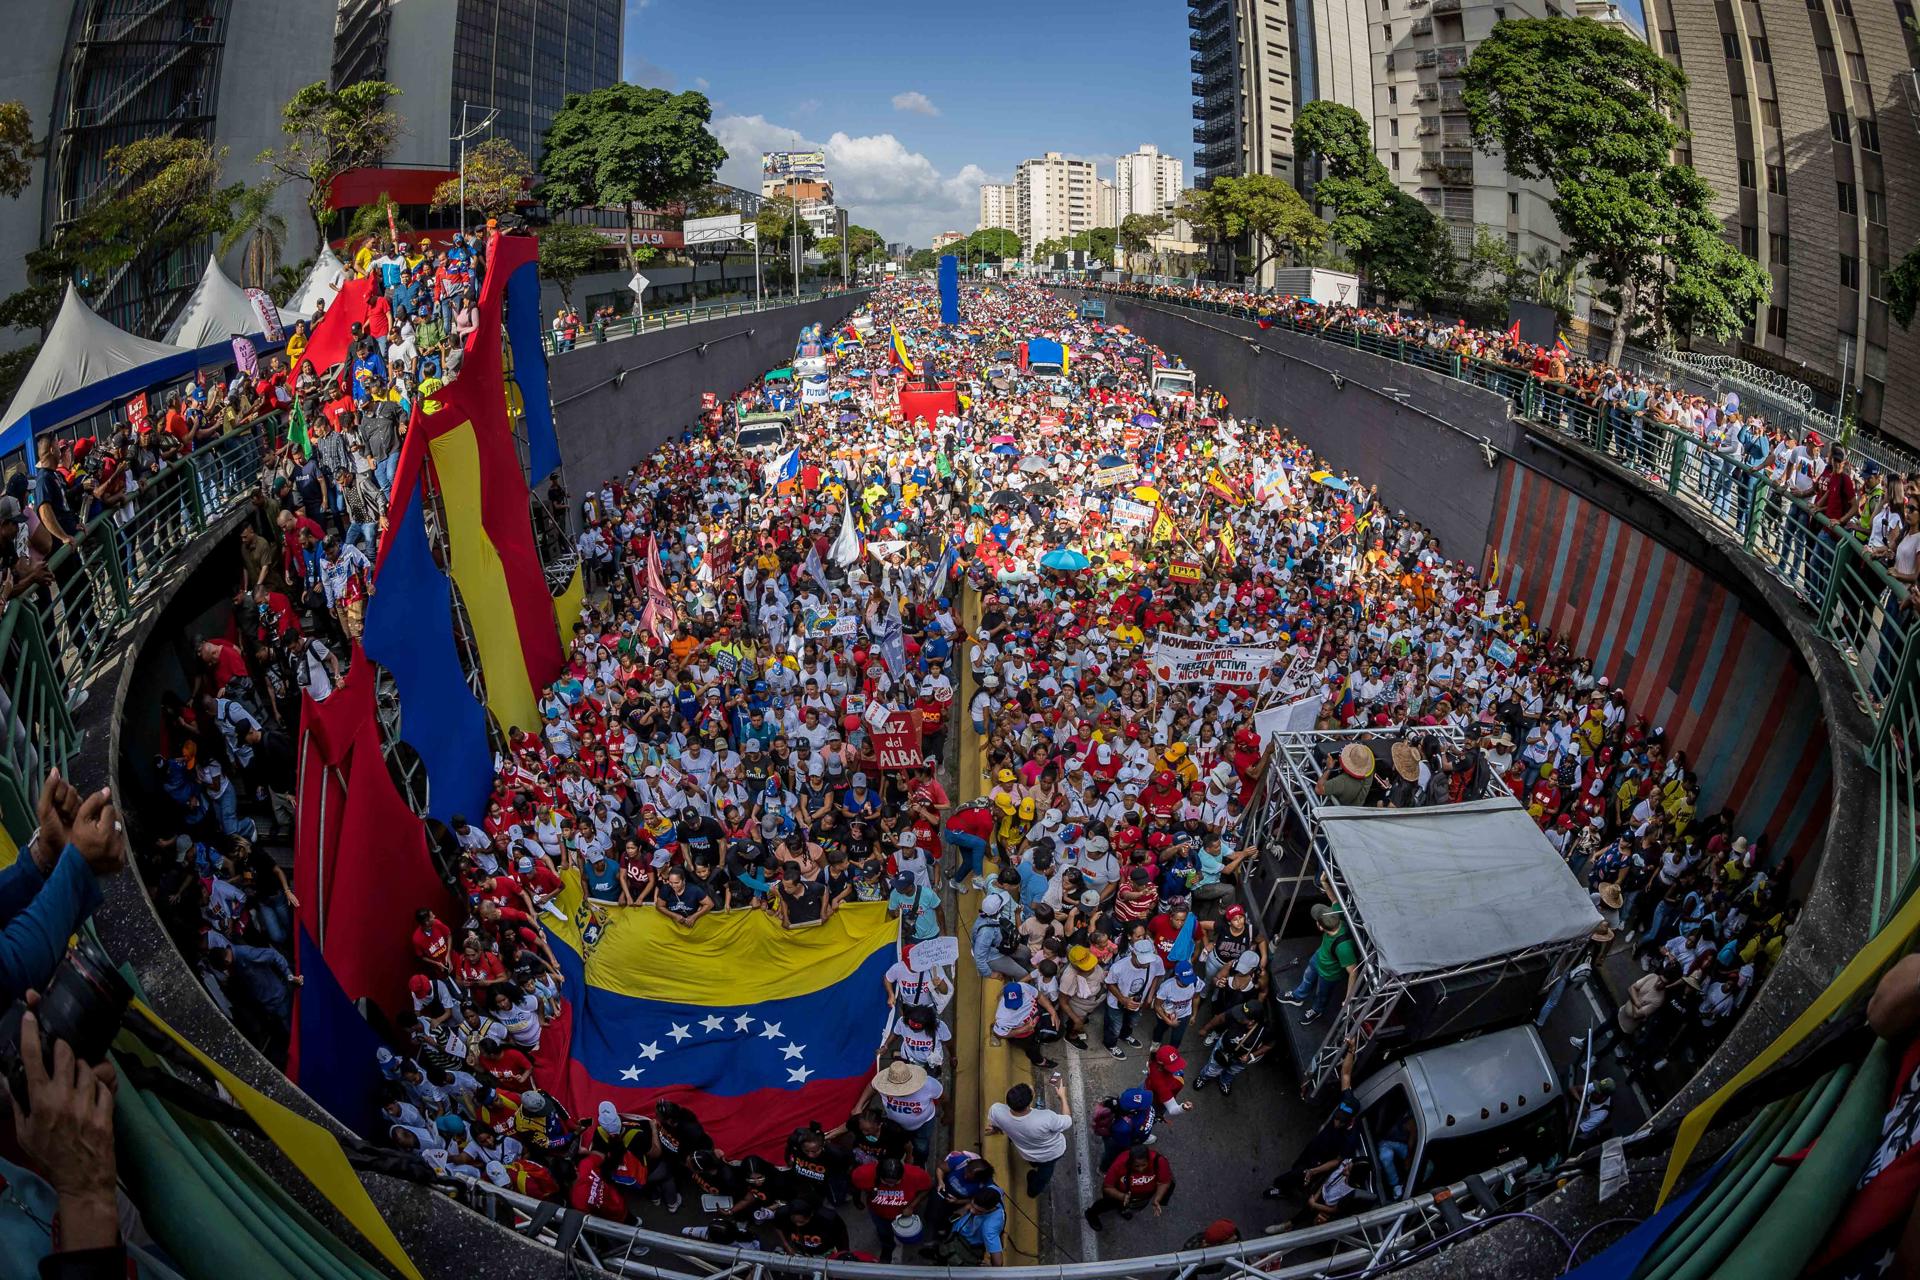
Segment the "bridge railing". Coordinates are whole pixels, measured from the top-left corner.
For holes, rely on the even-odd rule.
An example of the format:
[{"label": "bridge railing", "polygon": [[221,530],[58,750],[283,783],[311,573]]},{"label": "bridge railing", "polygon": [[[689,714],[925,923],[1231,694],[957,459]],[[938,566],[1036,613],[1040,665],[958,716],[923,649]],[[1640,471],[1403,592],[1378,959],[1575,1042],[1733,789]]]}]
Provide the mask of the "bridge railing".
[{"label": "bridge railing", "polygon": [[[868,293],[867,289],[807,291],[799,296],[764,297],[759,303],[748,300],[696,304],[652,312],[639,312],[607,321],[583,321],[572,347],[585,346],[715,319],[765,312],[849,293]],[[559,353],[560,345],[550,327],[542,330],[543,347],[550,357]]]},{"label": "bridge railing", "polygon": [[37,791],[48,767],[66,767],[80,743],[70,709],[91,678],[117,650],[151,590],[166,579],[198,537],[248,498],[258,481],[270,438],[284,428],[284,415],[273,415],[234,431],[174,463],[141,486],[125,508],[98,516],[47,561],[49,580],[14,597],[0,614],[0,822],[17,844],[32,831]]}]

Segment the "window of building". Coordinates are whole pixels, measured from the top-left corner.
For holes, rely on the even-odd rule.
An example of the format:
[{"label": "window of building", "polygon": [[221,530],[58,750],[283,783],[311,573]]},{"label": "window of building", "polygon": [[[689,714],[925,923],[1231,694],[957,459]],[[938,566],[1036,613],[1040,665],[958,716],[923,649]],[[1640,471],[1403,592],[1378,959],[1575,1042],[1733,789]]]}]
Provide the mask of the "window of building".
[{"label": "window of building", "polygon": [[1840,212],[1850,215],[1856,214],[1858,209],[1856,187],[1850,182],[1842,181],[1837,183],[1837,204]]},{"label": "window of building", "polygon": [[1857,256],[1846,254],[1839,254],[1839,275],[1840,283],[1843,288],[1857,289],[1859,285],[1859,262]]},{"label": "window of building", "polygon": [[1830,134],[1834,142],[1843,144],[1847,143],[1850,137],[1849,128],[1849,119],[1844,111],[1833,111],[1829,113]]},{"label": "window of building", "polygon": [[1851,0],[1833,0],[1833,4],[1835,11],[1838,15],[1851,17],[1853,13]]},{"label": "window of building", "polygon": [[1787,315],[1785,307],[1773,306],[1769,308],[1766,329],[1768,336],[1781,339],[1786,338],[1787,322]]},{"label": "window of building", "polygon": [[1754,35],[1749,37],[1749,43],[1754,61],[1765,64],[1770,64],[1770,48],[1767,37],[1763,35]]},{"label": "window of building", "polygon": [[1392,170],[1396,172],[1400,170],[1400,154],[1397,150],[1392,152],[1390,157]]},{"label": "window of building", "polygon": [[1784,165],[1770,163],[1766,166],[1767,182],[1767,188],[1770,194],[1785,194],[1786,172]]},{"label": "window of building", "polygon": [[1869,118],[1861,118],[1856,122],[1859,133],[1860,146],[1867,151],[1876,152],[1880,151],[1880,144],[1877,127],[1877,121]]},{"label": "window of building", "polygon": [[1877,301],[1884,301],[1884,282],[1885,268],[1879,265],[1868,262],[1868,290],[1870,299]]},{"label": "window of building", "polygon": [[1661,28],[1662,48],[1670,53],[1677,54],[1678,46],[1677,33],[1676,29],[1668,28]]},{"label": "window of building", "polygon": [[1390,121],[1390,132],[1391,136],[1397,139],[1400,134],[1400,122],[1398,118],[1395,118]]},{"label": "window of building", "polygon": [[1738,159],[1739,186],[1743,188],[1750,189],[1757,187],[1755,163],[1751,158],[1743,158]]},{"label": "window of building", "polygon": [[1775,232],[1769,234],[1769,257],[1772,262],[1782,265],[1786,265],[1790,262],[1789,239],[1785,234]]},{"label": "window of building", "polygon": [[1862,55],[1857,52],[1849,51],[1846,55],[1847,64],[1850,76],[1853,80],[1863,83],[1869,83],[1869,78],[1867,65]]},{"label": "window of building", "polygon": [[1777,128],[1780,124],[1780,116],[1778,100],[1773,99],[1761,99],[1761,112],[1763,124]]},{"label": "window of building", "polygon": [[1397,104],[1397,87],[1393,86],[1388,86],[1388,101],[1390,105]]},{"label": "window of building", "polygon": [[1865,199],[1868,221],[1874,224],[1885,225],[1887,220],[1886,213],[1886,198],[1883,192],[1868,189],[1865,193]]},{"label": "window of building", "polygon": [[1830,45],[1823,44],[1816,46],[1817,57],[1824,74],[1837,76],[1839,73],[1838,62],[1834,48]]},{"label": "window of building", "polygon": [[1507,195],[1508,215],[1517,215],[1519,211],[1519,196],[1517,192],[1509,192]]},{"label": "window of building", "polygon": [[1392,27],[1391,23],[1383,23],[1381,28],[1382,34],[1382,38],[1387,41],[1391,41],[1393,38]]},{"label": "window of building", "polygon": [[1724,53],[1727,59],[1737,61],[1740,57],[1740,50],[1737,33],[1729,31],[1722,31]]},{"label": "window of building", "polygon": [[1740,229],[1740,244],[1742,253],[1749,257],[1758,258],[1758,234],[1757,227],[1743,224]]},{"label": "window of building", "polygon": [[1496,23],[1505,20],[1506,16],[1506,12],[1504,6],[1496,6],[1493,11]]}]

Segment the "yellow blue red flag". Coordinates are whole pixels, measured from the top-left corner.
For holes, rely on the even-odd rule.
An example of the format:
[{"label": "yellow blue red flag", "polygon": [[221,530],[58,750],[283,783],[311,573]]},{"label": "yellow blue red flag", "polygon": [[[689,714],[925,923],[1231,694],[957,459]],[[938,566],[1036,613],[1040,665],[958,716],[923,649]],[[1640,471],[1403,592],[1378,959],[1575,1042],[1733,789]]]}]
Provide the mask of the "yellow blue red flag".
[{"label": "yellow blue red flag", "polygon": [[917,373],[917,367],[903,338],[896,327],[891,329],[893,350],[901,368],[910,375]]},{"label": "yellow blue red flag", "polygon": [[815,1118],[835,1124],[846,1115],[871,1075],[888,1016],[884,974],[896,957],[898,928],[881,903],[850,903],[819,925],[789,931],[764,910],[711,913],[687,929],[650,907],[588,909],[577,872],[567,872],[564,889],[541,919],[563,974],[568,1010],[545,1029],[537,1078],[578,1116],[590,1116],[603,1099],[627,1111],[648,1110],[662,1098],[690,1107],[729,1157],[755,1153],[778,1159],[792,1130]]}]

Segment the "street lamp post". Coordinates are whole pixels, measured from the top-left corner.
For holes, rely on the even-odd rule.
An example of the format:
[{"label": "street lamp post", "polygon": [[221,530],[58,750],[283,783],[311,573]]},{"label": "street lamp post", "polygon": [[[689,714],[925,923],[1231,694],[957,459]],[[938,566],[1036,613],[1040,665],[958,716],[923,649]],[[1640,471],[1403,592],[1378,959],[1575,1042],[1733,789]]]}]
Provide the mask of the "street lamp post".
[{"label": "street lamp post", "polygon": [[459,144],[458,175],[459,201],[458,230],[465,231],[464,172],[467,140],[490,127],[498,115],[498,108],[489,108],[484,118],[470,129],[467,124],[470,102],[462,100],[461,128],[452,139]]}]

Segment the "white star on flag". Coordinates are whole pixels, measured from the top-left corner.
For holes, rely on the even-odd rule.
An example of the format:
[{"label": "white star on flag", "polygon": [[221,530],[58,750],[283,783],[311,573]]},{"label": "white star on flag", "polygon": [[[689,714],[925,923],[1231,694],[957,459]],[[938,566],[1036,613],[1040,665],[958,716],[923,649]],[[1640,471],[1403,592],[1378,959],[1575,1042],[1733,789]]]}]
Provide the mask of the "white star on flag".
[{"label": "white star on flag", "polygon": [[622,1081],[637,1081],[641,1074],[641,1068],[637,1067],[631,1067],[620,1071]]},{"label": "white star on flag", "polygon": [[683,1042],[691,1036],[689,1024],[673,1024],[668,1034],[677,1043]]},{"label": "white star on flag", "polygon": [[770,1039],[778,1039],[781,1035],[781,1024],[776,1022],[765,1022],[762,1027],[761,1036]]},{"label": "white star on flag", "polygon": [[716,1015],[710,1015],[701,1021],[700,1025],[708,1032],[717,1032],[723,1029],[725,1020]]},{"label": "white star on flag", "polygon": [[789,1043],[783,1049],[783,1054],[784,1058],[789,1060],[800,1057],[804,1054],[805,1046],[793,1043]]},{"label": "white star on flag", "polygon": [[811,1069],[803,1066],[788,1070],[788,1082],[802,1083],[804,1084],[810,1075],[814,1074]]},{"label": "white star on flag", "polygon": [[639,1047],[640,1057],[649,1062],[661,1056],[662,1052],[657,1041],[645,1043]]},{"label": "white star on flag", "polygon": [[743,1013],[734,1018],[734,1027],[736,1031],[744,1033],[748,1031],[755,1020],[751,1015]]}]

